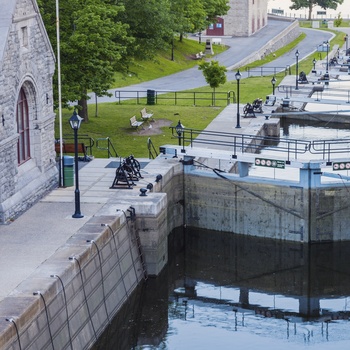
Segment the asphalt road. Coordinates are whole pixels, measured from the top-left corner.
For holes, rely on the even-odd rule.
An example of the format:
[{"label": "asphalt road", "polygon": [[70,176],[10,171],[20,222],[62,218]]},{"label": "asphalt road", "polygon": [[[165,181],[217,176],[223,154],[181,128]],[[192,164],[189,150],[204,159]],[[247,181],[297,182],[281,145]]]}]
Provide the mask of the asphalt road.
[{"label": "asphalt road", "polygon": [[[269,20],[268,25],[257,33],[250,37],[226,37],[222,38],[222,43],[229,46],[228,50],[214,57],[220,64],[225,66],[229,69],[259,48],[263,46],[290,24],[289,22],[274,20]],[[122,88],[110,90],[111,97],[106,96],[97,98],[99,103],[110,102],[117,101],[114,94],[115,90],[124,91],[145,91],[149,89],[156,90],[178,91],[196,88],[207,85],[202,73],[197,67],[196,67],[168,76]],[[333,35],[329,32],[312,29],[300,28],[306,35],[305,39],[289,52],[284,55],[265,65],[265,67],[285,67],[288,65],[293,66],[296,62],[295,51],[299,49],[299,61],[306,57],[315,53],[317,46],[325,41],[330,40]],[[236,71],[230,69],[227,73],[227,81],[235,80],[234,76]],[[90,99],[89,103],[95,103],[95,96]],[[248,77],[246,72],[242,72],[242,78]],[[202,36],[202,41],[206,38]]]}]

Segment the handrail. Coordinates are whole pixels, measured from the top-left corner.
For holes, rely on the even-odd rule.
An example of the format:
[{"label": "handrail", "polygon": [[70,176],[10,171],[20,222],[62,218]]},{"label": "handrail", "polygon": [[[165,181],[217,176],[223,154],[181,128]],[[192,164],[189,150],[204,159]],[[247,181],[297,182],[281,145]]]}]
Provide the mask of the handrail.
[{"label": "handrail", "polygon": [[343,138],[345,139],[333,140],[316,140],[311,142],[310,145],[310,153],[315,154],[321,154],[324,160],[325,158],[329,163],[331,160],[331,154],[339,154],[350,153],[350,139],[348,138]]},{"label": "handrail", "polygon": [[337,140],[317,140],[313,141],[292,139],[288,138],[249,135],[241,134],[184,128],[177,130],[175,126],[171,126],[172,134],[173,138],[179,139],[179,145],[191,147],[204,144],[232,152],[232,158],[237,158],[237,154],[252,153],[256,153],[260,151],[264,148],[268,147],[270,152],[281,152],[287,154],[287,161],[294,159],[298,159],[298,156],[307,152],[313,154],[322,155],[322,159],[331,163],[331,155],[344,155],[344,153],[350,154],[350,138]]},{"label": "handrail", "polygon": [[[290,67],[291,66],[279,67],[268,67],[264,66],[256,67],[249,67],[249,66],[245,68],[245,69],[248,74],[248,77],[254,76],[258,76],[275,75],[281,72],[284,72],[285,74],[286,75],[291,74]],[[259,73],[254,75],[253,73]]]},{"label": "handrail", "polygon": [[[148,138],[147,142],[147,146],[149,154],[149,159],[155,159],[158,155],[158,153],[151,140],[151,138]],[[153,155],[155,154],[155,156]],[[153,153],[154,151],[154,154]]]},{"label": "handrail", "polygon": [[[152,101],[153,104],[157,104],[161,100],[173,100],[176,106],[180,100],[193,100],[192,104],[196,105],[198,101],[211,101],[212,106],[215,106],[216,101],[225,101],[226,105],[228,105],[233,102],[234,93],[232,95],[232,91],[224,92],[218,92],[214,91],[208,92],[197,92],[181,91],[159,90],[154,90],[154,97]],[[148,99],[147,90],[138,91],[132,90],[115,90],[114,94],[116,99],[119,104],[124,100],[136,99],[136,104],[141,104],[145,102],[141,99]]]},{"label": "handrail", "polygon": [[[106,150],[108,158],[113,157],[118,157],[118,154],[116,150],[109,137],[105,137],[107,138],[98,138],[96,141],[96,148],[100,149],[101,150]],[[99,142],[101,141],[107,141],[107,147],[103,147],[99,146]],[[112,155],[111,149],[114,153]]]}]

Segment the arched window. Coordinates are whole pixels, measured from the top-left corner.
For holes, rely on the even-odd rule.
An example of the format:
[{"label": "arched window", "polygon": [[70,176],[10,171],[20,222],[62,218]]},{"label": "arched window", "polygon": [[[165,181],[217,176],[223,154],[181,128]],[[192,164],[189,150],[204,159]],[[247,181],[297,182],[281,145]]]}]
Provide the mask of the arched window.
[{"label": "arched window", "polygon": [[24,90],[21,88],[17,104],[17,131],[19,135],[18,146],[18,164],[22,164],[30,158],[30,148],[29,121],[28,104]]}]

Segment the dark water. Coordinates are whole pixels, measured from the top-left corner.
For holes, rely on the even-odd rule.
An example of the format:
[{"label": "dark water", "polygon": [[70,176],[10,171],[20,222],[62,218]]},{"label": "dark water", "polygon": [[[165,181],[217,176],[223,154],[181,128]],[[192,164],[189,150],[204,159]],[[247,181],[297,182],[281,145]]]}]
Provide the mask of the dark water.
[{"label": "dark water", "polygon": [[288,349],[350,349],[350,243],[328,243],[307,245],[299,243],[289,243],[204,230],[187,229],[174,231],[169,238],[169,263],[158,278],[151,278],[134,294],[134,298],[121,311],[98,345],[100,349],[162,349],[166,350],[185,349]]}]

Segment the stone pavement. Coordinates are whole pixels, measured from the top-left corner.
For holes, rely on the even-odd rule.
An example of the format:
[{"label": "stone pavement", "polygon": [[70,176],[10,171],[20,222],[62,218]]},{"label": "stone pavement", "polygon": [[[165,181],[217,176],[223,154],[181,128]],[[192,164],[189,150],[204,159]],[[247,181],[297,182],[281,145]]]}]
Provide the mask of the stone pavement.
[{"label": "stone pavement", "polygon": [[[133,190],[117,190],[109,188],[113,181],[116,169],[108,166],[112,162],[118,162],[118,159],[95,159],[83,167],[79,172],[81,204],[81,210],[84,217],[80,219],[73,219],[74,207],[74,187],[60,188],[54,190],[10,224],[0,226],[0,301],[12,294],[16,294],[16,287],[23,281],[30,278],[38,266],[42,264],[61,246],[73,235],[93,216],[102,209],[108,211],[108,201],[112,198],[121,198],[121,209],[123,209],[123,195],[127,192],[139,197],[139,188],[144,187],[149,182],[154,182],[154,176],[162,169],[152,169],[151,173],[143,172],[144,178]],[[236,125],[236,104],[231,104],[207,127],[211,130],[224,130],[228,132],[237,132]],[[253,118],[241,118],[241,126],[240,133],[248,132],[253,133],[258,123],[263,122],[266,114]],[[10,315],[0,315],[1,319],[12,315],[9,308]],[[257,37],[255,45],[259,45]],[[52,273],[48,270],[48,276]]]}]

